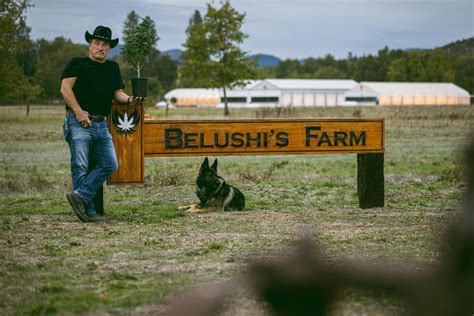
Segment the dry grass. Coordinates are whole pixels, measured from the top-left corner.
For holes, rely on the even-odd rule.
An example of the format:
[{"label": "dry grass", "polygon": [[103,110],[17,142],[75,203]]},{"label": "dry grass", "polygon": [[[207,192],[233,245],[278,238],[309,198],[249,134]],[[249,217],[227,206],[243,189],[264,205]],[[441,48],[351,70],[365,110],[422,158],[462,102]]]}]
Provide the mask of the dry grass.
[{"label": "dry grass", "polygon": [[[247,197],[247,211],[193,215],[176,212],[176,206],[196,202],[193,182],[203,158],[180,158],[146,159],[146,184],[139,186],[106,186],[106,207],[113,220],[105,224],[82,224],[73,215],[63,195],[70,188],[68,151],[61,134],[63,109],[56,107],[33,107],[29,118],[24,118],[24,107],[0,107],[0,122],[4,130],[0,137],[0,258],[0,314],[9,315],[82,313],[123,315],[127,314],[150,315],[165,308],[170,298],[190,286],[225,279],[239,271],[244,271],[251,260],[278,255],[305,233],[322,242],[330,260],[346,256],[361,262],[371,262],[383,258],[422,267],[436,263],[443,248],[439,235],[456,214],[456,209],[462,190],[462,169],[458,162],[459,152],[474,122],[474,108],[428,108],[292,109],[291,117],[352,117],[356,110],[361,117],[385,117],[387,126],[385,164],[386,186],[386,207],[367,210],[357,208],[356,183],[356,156],[350,155],[240,157],[219,157],[221,174],[231,183],[242,189]],[[333,314],[398,314],[404,307],[393,299],[373,293],[361,293],[348,289],[341,304],[334,307]],[[243,293],[230,302],[226,315],[264,315],[269,312],[249,293]],[[171,114],[177,117],[220,117],[221,112],[207,110],[203,113],[187,109]],[[256,117],[265,113],[232,110],[233,117]],[[271,117],[274,110],[265,110],[266,117]],[[154,115],[161,116],[163,112],[150,110]]]}]

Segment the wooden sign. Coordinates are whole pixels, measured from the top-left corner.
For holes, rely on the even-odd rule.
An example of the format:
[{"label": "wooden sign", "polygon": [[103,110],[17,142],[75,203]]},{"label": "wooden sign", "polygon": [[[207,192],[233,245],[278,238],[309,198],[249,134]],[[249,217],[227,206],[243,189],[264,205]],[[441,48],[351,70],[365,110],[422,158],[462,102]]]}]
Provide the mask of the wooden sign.
[{"label": "wooden sign", "polygon": [[338,153],[384,153],[384,119],[365,120],[353,119],[297,120],[288,120],[199,120],[161,121],[151,120],[145,122],[144,137],[145,156],[149,157],[168,156],[229,155],[270,155]]},{"label": "wooden sign", "polygon": [[258,120],[254,119],[238,120],[150,120],[144,121],[143,104],[133,106],[122,106],[114,105],[109,119],[109,125],[115,148],[119,165],[118,169],[108,181],[108,184],[135,184],[144,182],[144,157],[190,156],[253,155],[327,154],[357,154],[358,167],[357,176],[359,203],[360,208],[384,207],[384,174],[383,167],[385,142],[384,119],[321,119],[305,120],[301,119],[289,120],[272,119]]}]

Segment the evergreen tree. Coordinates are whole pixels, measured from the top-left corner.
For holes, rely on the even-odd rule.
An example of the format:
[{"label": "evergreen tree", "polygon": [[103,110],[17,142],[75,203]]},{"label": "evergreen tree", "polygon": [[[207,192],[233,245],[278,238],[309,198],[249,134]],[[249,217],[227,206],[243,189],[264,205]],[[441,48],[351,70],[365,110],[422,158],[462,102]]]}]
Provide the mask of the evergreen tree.
[{"label": "evergreen tree", "polygon": [[137,13],[133,10],[127,15],[127,16],[126,20],[125,20],[123,28],[124,30],[129,29],[135,29],[137,26],[140,18]]},{"label": "evergreen tree", "polygon": [[184,46],[186,50],[183,54],[185,62],[181,69],[181,73],[184,79],[192,81],[192,86],[211,87],[219,87],[223,89],[225,106],[224,115],[230,115],[227,100],[226,89],[244,85],[247,79],[255,78],[256,74],[255,69],[255,63],[250,60],[247,54],[238,47],[248,36],[240,30],[242,26],[245,15],[238,12],[226,1],[218,9],[209,4],[207,6],[207,12],[201,23],[198,18],[191,18],[189,26],[187,30],[188,37]]},{"label": "evergreen tree", "polygon": [[210,75],[209,72],[211,51],[207,42],[205,26],[203,25],[200,13],[196,10],[192,18],[190,19],[189,24],[186,30],[187,38],[184,44],[185,50],[182,55],[184,62],[179,71],[179,79],[181,87],[205,87],[209,86],[208,79]]},{"label": "evergreen tree", "polygon": [[203,21],[201,14],[199,10],[195,10],[194,14],[193,15],[190,19],[189,22],[189,26],[191,26],[197,24],[201,24]]}]

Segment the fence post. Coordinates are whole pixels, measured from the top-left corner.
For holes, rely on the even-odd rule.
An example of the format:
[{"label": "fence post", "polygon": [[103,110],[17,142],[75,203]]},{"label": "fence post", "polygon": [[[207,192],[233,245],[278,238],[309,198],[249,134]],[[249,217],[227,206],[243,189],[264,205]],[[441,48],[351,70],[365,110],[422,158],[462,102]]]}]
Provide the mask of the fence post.
[{"label": "fence post", "polygon": [[364,209],[384,206],[384,153],[374,153],[370,154],[357,154],[357,182],[359,202],[359,207]]}]

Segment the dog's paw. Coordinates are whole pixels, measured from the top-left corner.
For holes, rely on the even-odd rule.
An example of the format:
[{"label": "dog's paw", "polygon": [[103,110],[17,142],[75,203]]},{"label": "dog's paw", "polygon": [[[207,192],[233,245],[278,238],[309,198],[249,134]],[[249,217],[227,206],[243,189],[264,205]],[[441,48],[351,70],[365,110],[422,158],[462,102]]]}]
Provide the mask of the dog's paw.
[{"label": "dog's paw", "polygon": [[191,213],[198,213],[203,211],[203,208],[198,204],[194,204],[196,205],[191,205],[189,209],[187,211]]},{"label": "dog's paw", "polygon": [[188,205],[184,206],[178,206],[177,209],[179,211],[186,211],[190,210],[193,206],[191,205]]}]

